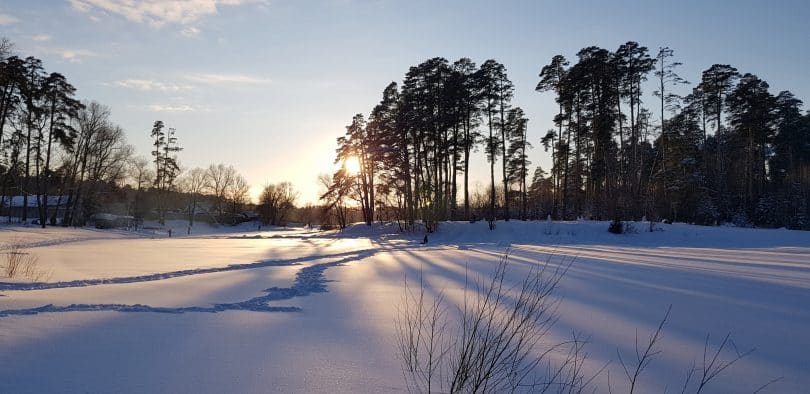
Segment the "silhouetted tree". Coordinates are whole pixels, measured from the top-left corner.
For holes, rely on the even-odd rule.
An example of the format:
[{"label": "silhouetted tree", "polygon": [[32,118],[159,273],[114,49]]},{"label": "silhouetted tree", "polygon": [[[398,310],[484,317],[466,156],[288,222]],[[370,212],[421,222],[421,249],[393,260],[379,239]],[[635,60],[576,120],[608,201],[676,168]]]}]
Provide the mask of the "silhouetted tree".
[{"label": "silhouetted tree", "polygon": [[527,203],[528,193],[526,180],[528,175],[528,166],[532,163],[528,160],[527,151],[532,145],[528,142],[527,133],[527,126],[528,120],[524,115],[524,111],[519,107],[509,110],[506,124],[508,132],[509,148],[507,154],[508,159],[507,178],[510,183],[517,183],[518,187],[520,204],[520,216],[521,220],[527,220]]},{"label": "silhouetted tree", "polygon": [[291,183],[287,182],[282,182],[277,184],[271,184],[265,185],[259,199],[259,210],[264,223],[276,226],[282,226],[286,225],[288,215],[294,207],[298,194],[294,189]]},{"label": "silhouetted tree", "polygon": [[183,149],[177,143],[176,130],[173,128],[166,129],[164,123],[159,120],[154,123],[150,136],[154,139],[153,145],[154,149],[151,153],[154,158],[155,168],[155,187],[159,192],[158,204],[159,220],[159,224],[165,224],[165,219],[168,202],[166,201],[168,196],[167,192],[173,188],[175,180],[181,171],[175,154]]}]

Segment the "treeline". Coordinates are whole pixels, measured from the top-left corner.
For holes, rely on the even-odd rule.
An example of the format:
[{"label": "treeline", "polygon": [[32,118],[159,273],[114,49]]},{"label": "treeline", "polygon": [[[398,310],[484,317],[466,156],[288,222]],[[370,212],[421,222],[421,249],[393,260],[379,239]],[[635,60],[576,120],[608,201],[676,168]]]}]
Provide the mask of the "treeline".
[{"label": "treeline", "polygon": [[[540,71],[537,92],[554,92],[558,106],[555,124],[538,142],[552,155],[552,168],[530,170],[526,151],[532,146],[526,134],[527,120],[521,108],[511,105],[514,89],[503,65],[491,59],[478,66],[466,57],[452,63],[437,57],[410,68],[401,86],[393,82],[384,89],[382,99],[366,119],[361,113],[354,116],[345,136],[339,137],[336,162],[344,164],[328,181],[322,198],[328,207],[339,210],[350,200],[357,201],[366,224],[380,218],[382,209],[409,227],[420,219],[430,231],[437,221],[485,218],[493,225],[495,219],[572,218],[583,217],[603,220],[664,219],[709,224],[732,222],[741,225],[780,226],[810,229],[810,115],[802,112],[802,102],[787,91],[772,95],[766,82],[751,74],[742,74],[732,66],[716,64],[704,71],[690,94],[680,95],[688,82],[675,73],[679,64],[670,48],[661,48],[653,55],[639,43],[629,42],[612,51],[593,46],[580,50],[573,65],[562,56],[556,56]],[[489,168],[486,206],[482,206],[480,195],[469,187],[471,152],[483,149]],[[645,91],[652,87],[651,109],[645,105]]]},{"label": "treeline", "polygon": [[197,215],[203,213],[208,221],[233,224],[244,217],[243,211],[256,208],[250,201],[248,182],[233,167],[220,164],[183,171],[176,155],[181,151],[175,129],[168,127],[161,121],[156,121],[150,133],[153,143],[152,158],[137,156],[133,147],[127,143],[124,130],[111,121],[110,109],[100,103],[76,99],[76,90],[61,73],[46,72],[41,60],[30,56],[24,58],[16,55],[12,43],[3,37],[0,41],[0,182],[0,212],[7,214],[9,222],[16,219],[24,223],[34,219],[43,227],[47,225],[83,226],[97,213],[109,213],[132,216],[137,222],[150,218],[163,224],[170,212],[172,217],[186,216],[191,227]]},{"label": "treeline", "polygon": [[[676,73],[678,63],[671,48],[661,48],[652,57],[647,48],[630,41],[613,52],[590,46],[579,51],[574,65],[557,55],[542,70],[537,90],[554,92],[559,106],[555,130],[550,130],[543,139],[544,146],[551,146],[554,164],[550,172],[552,202],[549,208],[554,216],[571,218],[576,215],[617,219],[661,218],[705,224],[731,222],[740,225],[782,226],[810,229],[810,115],[802,114],[800,101],[787,91],[772,94],[767,83],[751,73],[743,74],[730,65],[716,64],[703,71],[691,92],[681,97],[676,86],[689,84]],[[654,90],[654,110],[644,107],[643,92],[647,81]]]},{"label": "treeline", "polygon": [[0,43],[0,213],[6,216],[8,221],[35,222],[41,225],[85,226],[98,214],[123,215],[124,220],[112,220],[110,215],[105,215],[104,225],[140,225],[146,219],[165,225],[166,220],[187,220],[190,233],[196,220],[230,225],[258,218],[265,224],[282,226],[293,220],[309,225],[358,220],[356,209],[348,207],[342,210],[338,218],[317,205],[296,206],[297,193],[290,182],[264,184],[258,203],[251,202],[249,182],[232,166],[219,164],[187,169],[182,168],[178,156],[182,150],[177,131],[158,119],[148,131],[152,142],[151,157],[139,156],[127,141],[124,129],[112,122],[110,108],[96,102],[76,98],[76,90],[61,73],[47,73],[41,60],[34,57],[19,57],[9,39],[1,38]]}]

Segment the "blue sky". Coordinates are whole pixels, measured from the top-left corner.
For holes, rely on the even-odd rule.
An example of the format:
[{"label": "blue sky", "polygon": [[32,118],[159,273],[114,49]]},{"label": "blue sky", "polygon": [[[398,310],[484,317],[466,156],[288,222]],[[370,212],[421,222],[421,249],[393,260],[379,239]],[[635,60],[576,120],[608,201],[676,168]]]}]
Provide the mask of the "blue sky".
[{"label": "blue sky", "polygon": [[[550,160],[538,143],[556,111],[552,95],[534,93],[538,71],[557,53],[574,60],[576,51],[592,44],[613,50],[630,39],[655,50],[662,45],[674,48],[677,59],[684,63],[679,72],[686,80],[697,81],[700,72],[714,63],[729,64],[769,81],[774,93],[788,88],[800,98],[810,100],[807,41],[810,36],[810,3],[803,1],[589,1],[567,2],[535,1],[391,1],[328,0],[322,1],[202,0],[175,1],[95,0],[3,0],[0,4],[0,34],[15,42],[19,53],[43,58],[47,71],[60,71],[77,87],[79,98],[96,100],[111,107],[113,120],[127,129],[128,138],[141,155],[149,155],[149,127],[158,118],[177,130],[183,148],[179,160],[186,169],[220,162],[233,165],[252,183],[254,196],[265,182],[292,181],[301,193],[300,203],[317,199],[317,174],[331,171],[336,139],[356,112],[366,113],[379,101],[382,89],[391,81],[399,82],[409,67],[436,55],[452,60],[466,56],[479,63],[491,57],[505,64],[516,87],[514,104],[523,107],[529,118],[529,137],[536,147],[530,156],[533,162],[547,167]],[[486,180],[486,168],[481,157],[480,166],[473,166],[473,179]]]}]

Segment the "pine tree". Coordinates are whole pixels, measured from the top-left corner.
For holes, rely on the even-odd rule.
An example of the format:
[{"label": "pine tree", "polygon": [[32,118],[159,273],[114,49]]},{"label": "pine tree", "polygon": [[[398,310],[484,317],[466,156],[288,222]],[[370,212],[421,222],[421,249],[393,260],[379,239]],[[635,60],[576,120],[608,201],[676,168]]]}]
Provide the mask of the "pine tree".
[{"label": "pine tree", "polygon": [[[558,127],[556,135],[553,130],[549,130],[544,138],[543,142],[546,152],[551,145],[553,166],[551,174],[554,186],[553,191],[553,214],[556,218],[559,200],[560,179],[559,175],[561,166],[558,164],[559,160],[555,154],[559,149],[555,146],[554,137],[560,138],[563,134],[563,105],[559,98],[561,85],[566,73],[569,62],[561,55],[555,55],[552,59],[549,65],[543,67],[539,75],[540,79],[535,89],[537,92],[554,91],[557,93],[557,101],[559,109],[558,114],[554,120]],[[561,144],[560,139],[557,144]],[[567,161],[567,157],[563,160]]]},{"label": "pine tree", "polygon": [[[367,225],[371,225],[374,219],[374,208],[375,204],[374,193],[374,182],[377,165],[377,155],[379,142],[375,138],[378,133],[374,132],[376,127],[369,128],[362,114],[356,114],[353,118],[351,124],[347,126],[345,136],[338,138],[338,146],[336,163],[342,164],[344,173],[351,179],[353,194],[360,205],[363,218]],[[350,160],[356,160],[359,165],[358,173],[352,173],[345,167]]]},{"label": "pine tree", "polygon": [[154,158],[155,168],[155,187],[158,191],[159,196],[158,200],[159,222],[161,225],[165,225],[165,219],[168,201],[168,192],[172,189],[174,182],[180,171],[179,165],[175,154],[183,149],[177,143],[176,130],[173,128],[166,129],[164,123],[159,120],[154,123],[150,136],[154,139],[153,145],[154,149],[151,153]]},{"label": "pine tree", "polygon": [[714,117],[714,140],[709,144],[715,146],[714,155],[713,171],[707,172],[712,174],[713,179],[711,183],[715,191],[715,197],[720,213],[724,220],[731,217],[726,203],[728,199],[725,180],[728,175],[728,165],[726,157],[726,148],[723,121],[723,112],[726,105],[726,98],[731,92],[739,76],[737,69],[729,65],[715,64],[702,73],[701,81],[698,88],[702,95],[705,113],[707,117]]},{"label": "pine tree", "polygon": [[745,74],[728,98],[731,131],[728,137],[730,162],[739,164],[730,168],[729,189],[735,193],[734,211],[744,212],[749,219],[754,217],[756,206],[764,192],[767,178],[766,169],[768,146],[774,135],[773,124],[775,117],[775,99],[768,91],[768,84],[752,74]]},{"label": "pine tree", "polygon": [[[24,64],[24,81],[21,85],[20,92],[21,100],[24,105],[24,111],[26,135],[25,152],[25,162],[24,181],[22,185],[23,205],[22,216],[21,221],[27,222],[28,202],[28,198],[32,188],[31,181],[31,154],[35,153],[34,160],[37,171],[39,170],[40,148],[40,139],[32,133],[38,128],[44,112],[42,105],[42,86],[44,78],[44,71],[41,60],[33,57],[26,57]],[[39,206],[39,196],[37,196]]]},{"label": "pine tree", "polygon": [[[626,98],[629,103],[630,123],[630,143],[628,155],[621,155],[627,159],[628,174],[622,174],[628,181],[630,205],[630,210],[634,215],[638,215],[639,198],[642,190],[641,185],[641,167],[638,146],[640,138],[639,120],[642,107],[642,83],[647,80],[647,75],[654,69],[655,59],[650,58],[647,47],[641,46],[636,42],[630,41],[620,46],[615,53],[615,61],[620,97]],[[625,149],[622,145],[619,149]]]},{"label": "pine tree", "polygon": [[[47,112],[49,129],[46,146],[46,152],[44,160],[44,167],[38,189],[38,194],[41,198],[40,209],[40,224],[44,229],[48,210],[48,192],[52,175],[51,168],[51,160],[54,149],[53,143],[55,142],[66,151],[71,152],[76,142],[77,132],[71,123],[72,120],[78,117],[78,112],[84,107],[79,101],[73,98],[76,90],[66,79],[62,74],[52,72],[44,82],[43,91]],[[55,224],[55,215],[51,224]]]},{"label": "pine tree", "polygon": [[[25,75],[25,66],[23,60],[15,56],[5,57],[9,52],[8,42],[4,40],[4,53],[2,61],[0,61],[0,84],[2,87],[2,94],[0,97],[0,147],[10,149],[9,155],[10,161],[6,167],[2,179],[2,195],[0,195],[0,209],[4,205],[7,188],[18,167],[18,162],[19,144],[16,143],[20,134],[13,130],[10,139],[6,138],[6,127],[10,118],[15,114],[21,104],[20,92],[26,80]],[[5,140],[6,144],[2,144]]]},{"label": "pine tree", "polygon": [[[656,58],[656,68],[655,75],[658,81],[658,89],[652,93],[660,99],[660,128],[661,134],[662,150],[666,153],[667,137],[667,133],[665,119],[665,113],[667,110],[672,111],[676,110],[681,97],[668,89],[674,88],[679,85],[688,84],[689,82],[680,77],[675,71],[682,63],[669,60],[674,56],[674,51],[668,47],[660,47]],[[662,157],[662,171],[666,171],[666,157]]]},{"label": "pine tree", "polygon": [[509,148],[507,154],[508,160],[507,177],[510,183],[518,183],[520,203],[520,220],[527,220],[527,186],[526,179],[528,175],[528,166],[532,163],[528,160],[527,151],[531,146],[527,138],[527,126],[528,120],[525,116],[523,110],[519,107],[515,107],[509,111],[506,124],[508,132]]},{"label": "pine tree", "polygon": [[[490,59],[482,64],[476,76],[480,84],[483,98],[483,111],[487,117],[488,137],[485,149],[490,166],[490,208],[489,219],[491,230],[496,217],[495,166],[499,152],[502,158],[503,191],[505,196],[508,195],[508,182],[506,171],[506,155],[505,136],[506,132],[505,119],[513,93],[513,85],[506,75],[506,68],[495,60]],[[507,221],[509,217],[508,208],[508,200],[504,200],[504,217]],[[501,136],[494,134],[497,130]]]},{"label": "pine tree", "polygon": [[476,77],[476,65],[469,58],[463,58],[453,63],[453,69],[459,81],[457,88],[458,106],[461,119],[462,134],[459,143],[463,152],[464,194],[464,219],[469,220],[470,216],[470,194],[469,189],[470,155],[479,142],[481,136],[477,129],[480,115],[481,90]]}]

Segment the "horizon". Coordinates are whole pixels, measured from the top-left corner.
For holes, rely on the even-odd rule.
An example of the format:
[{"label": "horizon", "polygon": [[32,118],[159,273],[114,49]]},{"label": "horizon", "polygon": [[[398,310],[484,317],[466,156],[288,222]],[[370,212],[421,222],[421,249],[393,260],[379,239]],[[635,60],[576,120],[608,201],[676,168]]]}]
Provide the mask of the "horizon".
[{"label": "horizon", "polygon": [[[556,107],[553,94],[534,92],[540,68],[558,53],[572,60],[578,50],[592,44],[612,50],[627,41],[636,41],[654,51],[666,45],[675,51],[675,60],[684,64],[677,72],[694,86],[702,70],[715,63],[728,64],[761,77],[770,84],[772,93],[790,89],[799,99],[810,99],[810,81],[802,76],[810,55],[797,49],[810,31],[806,24],[810,8],[798,1],[778,8],[756,2],[716,3],[594,4],[559,5],[512,1],[489,10],[485,2],[403,3],[387,1],[328,1],[309,3],[254,1],[250,0],[170,2],[148,1],[129,6],[124,3],[83,0],[44,4],[13,0],[0,6],[0,25],[21,54],[41,57],[47,71],[61,72],[77,89],[77,99],[96,101],[111,108],[112,120],[123,127],[137,155],[148,157],[151,146],[149,134],[153,121],[160,120],[176,130],[182,148],[178,159],[185,170],[220,163],[234,166],[251,184],[251,197],[255,202],[263,184],[290,181],[300,193],[298,204],[318,203],[318,174],[333,172],[336,143],[355,113],[367,114],[379,102],[383,88],[391,81],[400,83],[408,68],[436,55],[452,61],[465,56],[480,64],[491,57],[504,64],[515,86],[514,105],[522,107],[528,118],[528,138],[535,148],[528,153],[533,166],[550,166],[550,152],[544,152],[539,140],[553,124]],[[489,183],[482,152],[471,168],[472,185]],[[662,22],[664,17],[680,13],[691,19],[687,30],[678,19]],[[492,18],[493,29],[470,27],[473,21]],[[649,103],[652,87],[647,83],[644,94]],[[414,16],[407,21],[397,15]]]}]

